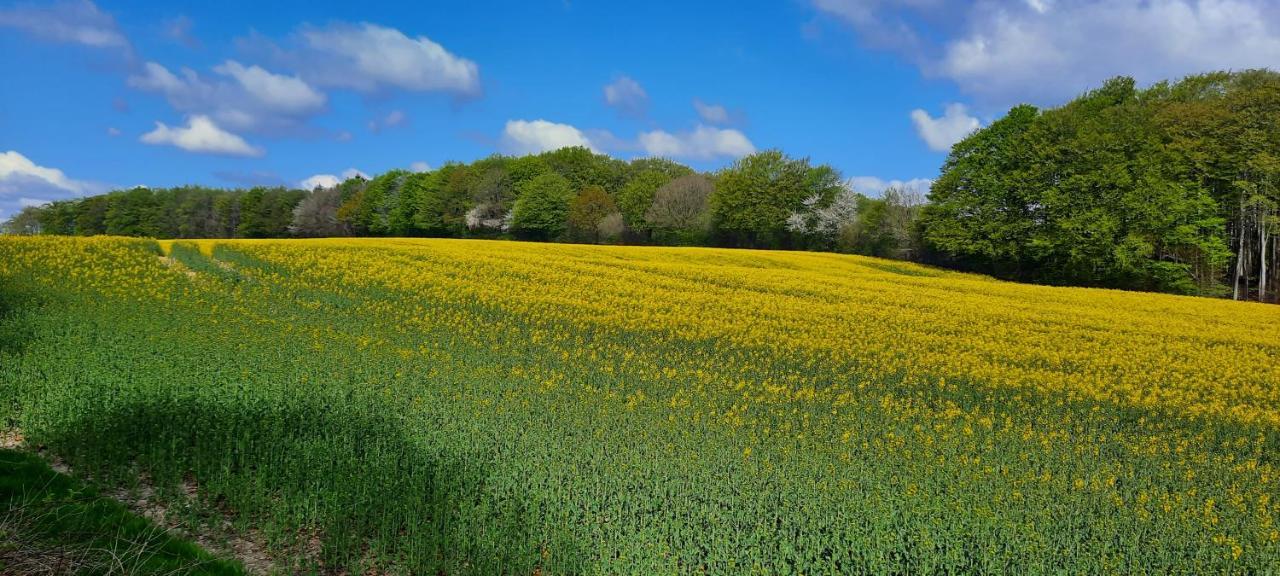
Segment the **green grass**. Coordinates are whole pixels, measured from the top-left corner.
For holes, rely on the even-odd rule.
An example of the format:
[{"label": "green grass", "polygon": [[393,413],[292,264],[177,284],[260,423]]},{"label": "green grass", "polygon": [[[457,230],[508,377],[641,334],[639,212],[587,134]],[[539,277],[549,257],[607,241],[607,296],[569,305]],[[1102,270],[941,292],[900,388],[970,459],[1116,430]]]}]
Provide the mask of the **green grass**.
[{"label": "green grass", "polygon": [[176,537],[145,519],[132,513],[119,503],[103,496],[83,482],[52,470],[38,455],[6,449],[0,451],[0,574],[62,574],[193,575],[228,576],[244,574],[238,563],[216,558],[193,543]]}]

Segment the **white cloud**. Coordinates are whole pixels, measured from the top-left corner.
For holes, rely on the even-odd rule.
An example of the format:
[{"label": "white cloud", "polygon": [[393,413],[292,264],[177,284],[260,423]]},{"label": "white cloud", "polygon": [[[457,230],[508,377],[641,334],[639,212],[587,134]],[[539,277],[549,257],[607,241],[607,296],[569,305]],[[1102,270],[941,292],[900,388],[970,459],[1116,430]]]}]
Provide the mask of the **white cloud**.
[{"label": "white cloud", "polygon": [[647,155],[663,157],[699,159],[704,160],[720,157],[736,158],[754,153],[756,148],[743,133],[737,130],[717,128],[699,124],[693,131],[674,134],[661,130],[643,132],[637,137],[641,148]]},{"label": "white cloud", "polygon": [[696,97],[693,101],[693,105],[701,120],[709,124],[722,125],[730,123],[730,115],[727,109],[721,105],[705,103]]},{"label": "white cloud", "polygon": [[628,76],[620,76],[613,82],[603,87],[605,101],[608,105],[624,113],[636,116],[642,116],[647,108],[649,99],[647,94],[640,84]]},{"label": "white cloud", "polygon": [[19,152],[11,150],[0,154],[0,214],[13,214],[25,207],[40,205],[51,201],[98,192],[103,188],[99,185],[70,178],[61,170],[38,165]]},{"label": "white cloud", "polygon": [[315,174],[298,182],[298,188],[306,190],[312,190],[318,187],[323,188],[332,188],[351,178],[359,177],[365,179],[369,179],[368,175],[358,169],[350,168],[342,172],[341,177],[331,174]]},{"label": "white cloud", "polygon": [[119,29],[113,17],[100,9],[92,2],[87,0],[76,1],[70,0],[44,6],[19,5],[0,11],[0,27],[10,27],[20,29],[40,38],[56,42],[72,43],[99,48],[129,48],[129,42]]},{"label": "white cloud", "polygon": [[597,150],[584,133],[573,126],[539,119],[534,121],[518,120],[511,120],[506,123],[499,145],[506,152],[512,154],[532,154],[574,146],[583,146],[593,150]]},{"label": "white cloud", "polygon": [[410,37],[399,30],[368,23],[353,24],[338,22],[322,27],[304,26],[296,34],[291,48],[281,49],[271,43],[251,38],[241,44],[250,48],[261,48],[282,62],[288,63],[309,81],[319,85],[348,88],[364,92],[377,92],[389,89],[400,89],[414,91],[442,91],[462,95],[477,95],[481,90],[478,66],[472,61],[455,55],[425,36]]},{"label": "white cloud", "polygon": [[184,93],[192,90],[191,86],[201,83],[198,76],[193,70],[183,68],[185,79],[180,79],[163,66],[155,62],[147,62],[143,65],[142,73],[131,75],[126,82],[132,87],[143,90],[163,93],[167,95]]},{"label": "white cloud", "polygon": [[[910,39],[886,44],[901,52],[928,74],[953,80],[962,90],[990,104],[1003,107],[1023,101],[1054,106],[1117,75],[1133,76],[1141,84],[1214,70],[1274,67],[1280,60],[1280,3],[1273,0],[997,0],[949,4],[932,0],[813,0],[814,6],[850,25],[862,37],[879,35]],[[929,34],[916,33],[924,24],[929,27]]]},{"label": "white cloud", "polygon": [[121,130],[115,127],[108,127],[106,131],[109,136],[113,137],[117,137],[122,134]]},{"label": "white cloud", "polygon": [[925,178],[917,178],[909,180],[886,180],[871,176],[850,177],[846,182],[847,186],[856,192],[872,197],[880,197],[884,191],[892,187],[927,195],[933,181]]},{"label": "white cloud", "polygon": [[1258,0],[1087,1],[1055,3],[1030,0],[1022,10],[978,10],[967,33],[947,44],[943,56],[932,70],[953,80],[970,93],[992,96],[1017,95],[1037,101],[1069,98],[1115,75],[1129,75],[1144,83],[1203,71],[1273,66],[1280,61],[1280,4]]},{"label": "white cloud", "polygon": [[234,130],[264,133],[293,130],[308,118],[322,111],[326,97],[297,77],[272,73],[258,66],[245,66],[233,60],[229,60],[213,69],[217,74],[230,80],[205,78],[190,68],[181,68],[176,74],[157,62],[146,62],[140,71],[130,76],[126,81],[132,88],[162,94],[174,109],[188,114],[205,115]]},{"label": "white cloud", "polygon": [[338,177],[331,174],[317,174],[301,180],[298,184],[298,188],[305,190],[313,190],[316,188],[332,188],[341,183]]},{"label": "white cloud", "polygon": [[918,109],[911,111],[911,118],[918,134],[933,151],[949,151],[951,146],[979,128],[981,124],[979,120],[969,115],[964,104],[954,103],[948,105],[943,116],[934,119],[926,110]]},{"label": "white cloud", "polygon": [[424,161],[416,161],[409,164],[409,169],[413,172],[429,172],[431,169],[430,165]]},{"label": "white cloud", "polygon": [[255,65],[246,67],[232,59],[213,69],[220,74],[234,78],[244,91],[266,107],[277,111],[296,114],[313,111],[324,106],[327,98],[297,77],[275,74]]},{"label": "white cloud", "polygon": [[918,52],[923,41],[912,26],[912,20],[902,16],[901,11],[914,11],[921,15],[935,15],[944,13],[947,7],[944,0],[812,0],[814,7],[837,18],[854,29],[861,42],[876,47],[893,49],[913,54]]},{"label": "white cloud", "polygon": [[298,184],[298,188],[305,190],[313,190],[316,188],[331,188],[336,186],[341,183],[337,176],[330,174],[317,174],[301,180]]},{"label": "white cloud", "polygon": [[171,127],[157,121],[155,129],[143,135],[140,139],[144,143],[156,145],[171,145],[190,152],[242,156],[260,156],[264,154],[263,150],[252,146],[239,136],[221,129],[210,117],[200,115],[189,116],[187,126]]},{"label": "white cloud", "polygon": [[50,189],[77,194],[85,193],[90,188],[88,184],[67,177],[61,170],[38,165],[17,151],[11,150],[0,154],[0,194],[7,195],[32,190],[46,190]]}]

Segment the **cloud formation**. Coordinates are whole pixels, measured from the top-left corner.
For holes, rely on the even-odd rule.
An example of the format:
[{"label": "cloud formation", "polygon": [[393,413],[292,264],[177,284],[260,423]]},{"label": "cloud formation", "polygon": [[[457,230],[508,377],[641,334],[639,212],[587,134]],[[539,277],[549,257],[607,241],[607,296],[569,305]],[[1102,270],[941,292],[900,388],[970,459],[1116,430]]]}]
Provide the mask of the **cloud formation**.
[{"label": "cloud formation", "polygon": [[207,116],[234,130],[264,133],[296,131],[301,124],[325,109],[326,97],[298,77],[274,73],[255,65],[246,66],[234,60],[228,60],[213,69],[216,76],[206,77],[189,68],[181,68],[176,74],[157,62],[147,62],[127,80],[128,85],[136,89],[163,95],[172,107],[179,112]]},{"label": "cloud formation", "polygon": [[932,117],[925,110],[919,109],[913,110],[910,115],[917,133],[931,150],[942,152],[949,151],[953,145],[981,127],[981,122],[967,113],[966,105],[957,103],[947,105],[943,116],[936,118]]},{"label": "cloud formation", "polygon": [[314,111],[324,106],[327,98],[297,77],[272,73],[256,65],[247,67],[233,60],[228,60],[222,64],[214,68],[215,72],[233,78],[250,97],[267,108],[283,113],[300,114]]},{"label": "cloud formation", "polygon": [[61,170],[38,165],[19,152],[11,150],[0,154],[0,192],[7,196],[13,194],[24,193],[34,190],[46,190],[50,189],[77,194],[87,192],[89,184],[68,178]]},{"label": "cloud formation", "polygon": [[642,150],[650,156],[704,160],[726,157],[737,158],[754,153],[756,149],[747,137],[739,130],[718,128],[699,124],[696,128],[691,131],[672,133],[661,130],[642,132],[637,139]]},{"label": "cloud formation", "polygon": [[355,168],[350,168],[342,172],[341,176],[330,174],[315,174],[298,182],[298,188],[306,190],[313,190],[316,188],[332,188],[351,178],[359,177],[365,179],[370,179],[367,174]]},{"label": "cloud formation", "polygon": [[[162,95],[175,110],[186,115],[206,117],[217,126],[233,133],[251,133],[272,137],[292,135],[319,135],[327,132],[308,124],[311,119],[329,110],[326,89],[348,89],[372,95],[400,91],[441,91],[460,96],[478,96],[480,87],[478,67],[471,61],[455,55],[424,36],[410,37],[395,29],[367,23],[354,24],[337,22],[322,26],[304,25],[281,44],[257,35],[236,41],[246,56],[269,65],[255,64],[228,59],[204,73],[185,67],[173,70],[156,61],[148,61],[139,65],[126,81],[131,88]],[[180,17],[165,23],[165,35],[182,42],[189,41],[190,19]],[[406,123],[408,116],[399,109],[368,124],[373,132]],[[351,139],[349,130],[333,133],[338,140]]]},{"label": "cloud formation", "polygon": [[583,146],[596,151],[592,143],[583,132],[571,125],[552,122],[541,119],[529,121],[523,120],[511,120],[507,122],[499,141],[499,147],[505,152],[511,154],[532,154],[574,146]]},{"label": "cloud formation", "polygon": [[426,92],[439,91],[461,96],[477,96],[481,91],[479,69],[475,62],[454,54],[426,36],[411,37],[396,29],[369,23],[336,22],[320,27],[307,25],[302,27],[282,46],[261,37],[253,37],[239,41],[245,51],[263,53],[285,68],[294,70],[307,81],[318,86],[350,89],[366,93],[379,93],[395,90]]},{"label": "cloud formation", "polygon": [[633,79],[627,76],[620,76],[613,82],[603,87],[604,101],[610,106],[625,114],[636,116],[642,116],[646,113],[649,101],[649,97],[641,85]]},{"label": "cloud formation", "polygon": [[209,117],[201,115],[190,116],[186,125],[171,127],[157,120],[155,130],[145,134],[140,138],[141,142],[154,145],[170,145],[190,152],[234,156],[244,156],[255,157],[264,155],[264,151],[247,143],[244,139],[237,135],[222,129]]},{"label": "cloud formation", "polygon": [[16,28],[47,41],[78,44],[96,48],[129,48],[129,43],[111,15],[101,10],[90,0],[75,1],[71,0],[44,5],[18,4],[6,10],[0,10],[0,27]]},{"label": "cloud formation", "polygon": [[[863,41],[900,51],[927,74],[952,80],[964,91],[992,105],[1006,106],[1025,101],[1041,105],[1056,105],[1116,75],[1129,75],[1144,84],[1206,71],[1274,66],[1280,61],[1280,3],[1268,0],[995,0],[948,4],[934,0],[813,0],[815,8],[849,25]],[[875,41],[885,35],[910,39],[889,44]],[[925,21],[932,34],[918,33]]]},{"label": "cloud formation", "polygon": [[62,170],[39,165],[14,149],[0,154],[0,218],[11,216],[23,207],[43,204],[50,201],[99,192],[102,186],[69,178]]}]

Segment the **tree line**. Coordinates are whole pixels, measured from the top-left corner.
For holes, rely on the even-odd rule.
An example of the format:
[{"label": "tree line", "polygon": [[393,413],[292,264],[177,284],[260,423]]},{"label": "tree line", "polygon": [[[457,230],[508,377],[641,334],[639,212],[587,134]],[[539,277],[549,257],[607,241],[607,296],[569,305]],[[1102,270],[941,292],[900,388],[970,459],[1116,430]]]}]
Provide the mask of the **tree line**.
[{"label": "tree line", "polygon": [[27,208],[6,223],[8,233],[82,235],[106,234],[163,238],[235,238],[385,236],[499,238],[590,243],[694,245],[835,250],[898,258],[910,252],[912,222],[924,198],[894,190],[877,199],[853,192],[834,168],[791,157],[775,150],[753,154],[716,173],[701,173],[669,159],[648,158],[624,161],[578,146],[519,157],[495,155],[468,164],[451,163],[427,172],[393,170],[368,179],[357,175],[333,187],[305,191],[278,187],[229,190],[192,186],[159,189],[137,188]]},{"label": "tree line", "polygon": [[668,159],[648,158],[624,161],[577,146],[518,158],[499,155],[424,172],[393,170],[372,178],[354,177],[332,188],[221,190],[194,186],[162,189],[139,188],[27,208],[4,224],[7,233],[106,234],[179,238],[240,238],[366,236],[500,237],[547,241],[829,250],[919,261],[1029,282],[1159,291],[1274,301],[1280,293],[1276,232],[1280,222],[1280,73],[1255,70],[1204,74],[1139,89],[1131,78],[1116,78],[1062,106],[1043,110],[1024,104],[954,145],[926,199],[910,190],[892,188],[876,198],[854,192],[834,168],[771,150],[749,155],[714,173],[702,173]]}]

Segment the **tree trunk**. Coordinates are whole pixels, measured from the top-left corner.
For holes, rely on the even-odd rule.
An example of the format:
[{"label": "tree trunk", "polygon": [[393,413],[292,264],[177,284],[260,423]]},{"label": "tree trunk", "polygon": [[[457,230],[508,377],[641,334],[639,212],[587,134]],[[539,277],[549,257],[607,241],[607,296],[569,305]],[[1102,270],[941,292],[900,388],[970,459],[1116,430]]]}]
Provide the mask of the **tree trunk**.
[{"label": "tree trunk", "polygon": [[1245,225],[1244,227],[1245,217],[1244,200],[1242,196],[1241,204],[1239,212],[1240,216],[1237,222],[1237,241],[1238,247],[1235,273],[1233,277],[1233,299],[1237,300],[1241,299],[1240,289],[1244,272],[1245,244]]},{"label": "tree trunk", "polygon": [[[1258,224],[1260,240],[1260,269],[1258,287],[1259,292],[1258,299],[1261,303],[1266,300],[1267,288],[1268,263],[1267,256],[1268,240],[1267,225],[1267,211],[1262,211]],[[1259,209],[1261,212],[1262,208],[1260,205]]]}]

